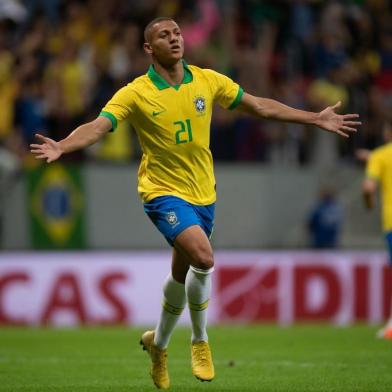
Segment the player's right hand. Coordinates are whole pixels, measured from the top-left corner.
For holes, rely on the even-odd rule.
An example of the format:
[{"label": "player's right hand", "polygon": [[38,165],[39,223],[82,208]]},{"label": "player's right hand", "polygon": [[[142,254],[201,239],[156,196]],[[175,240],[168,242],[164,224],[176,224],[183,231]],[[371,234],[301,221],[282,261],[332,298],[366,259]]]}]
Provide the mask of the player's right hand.
[{"label": "player's right hand", "polygon": [[46,159],[46,162],[49,163],[56,160],[61,156],[63,152],[59,143],[50,138],[44,136],[39,134],[34,135],[38,140],[42,142],[41,144],[30,144],[30,150],[32,154],[34,154],[37,159]]}]

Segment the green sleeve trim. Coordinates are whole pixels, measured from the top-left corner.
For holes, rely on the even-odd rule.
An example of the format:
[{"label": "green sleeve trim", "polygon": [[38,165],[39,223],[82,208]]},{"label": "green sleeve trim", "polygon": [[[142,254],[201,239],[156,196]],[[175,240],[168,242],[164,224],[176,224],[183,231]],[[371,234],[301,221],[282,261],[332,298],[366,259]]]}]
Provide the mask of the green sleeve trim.
[{"label": "green sleeve trim", "polygon": [[232,110],[236,108],[240,102],[242,97],[244,93],[244,91],[240,86],[236,97],[229,107],[227,108],[230,110]]},{"label": "green sleeve trim", "polygon": [[112,129],[114,130],[116,129],[118,124],[117,125],[117,120],[115,116],[112,113],[104,111],[101,111],[99,115],[107,118],[111,121],[112,125]]}]

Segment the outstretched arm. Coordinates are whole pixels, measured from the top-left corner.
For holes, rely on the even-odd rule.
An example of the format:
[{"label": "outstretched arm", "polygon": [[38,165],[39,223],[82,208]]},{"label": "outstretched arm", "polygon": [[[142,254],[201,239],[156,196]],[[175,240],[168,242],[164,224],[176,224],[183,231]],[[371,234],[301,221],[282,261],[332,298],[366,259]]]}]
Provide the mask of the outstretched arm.
[{"label": "outstretched arm", "polygon": [[366,208],[370,210],[374,208],[375,202],[375,196],[377,188],[377,181],[374,179],[370,178],[366,178],[363,182],[362,187],[362,194],[364,203],[366,207]]},{"label": "outstretched arm", "polygon": [[356,132],[355,126],[361,125],[361,122],[352,120],[359,118],[358,114],[351,114],[339,115],[334,111],[342,104],[339,102],[333,106],[328,107],[319,113],[304,111],[292,108],[277,101],[272,99],[257,97],[244,93],[242,97],[241,101],[237,107],[240,111],[260,117],[268,119],[315,125],[330,132],[339,134],[344,137],[349,137],[349,132]]},{"label": "outstretched arm", "polygon": [[86,147],[96,142],[108,132],[112,127],[111,121],[105,117],[99,116],[98,118],[91,122],[82,125],[77,128],[65,138],[57,142],[49,138],[39,134],[36,134],[36,136],[42,144],[31,144],[30,147],[31,151],[37,159],[46,159],[47,163],[57,160],[62,154],[72,152]]}]

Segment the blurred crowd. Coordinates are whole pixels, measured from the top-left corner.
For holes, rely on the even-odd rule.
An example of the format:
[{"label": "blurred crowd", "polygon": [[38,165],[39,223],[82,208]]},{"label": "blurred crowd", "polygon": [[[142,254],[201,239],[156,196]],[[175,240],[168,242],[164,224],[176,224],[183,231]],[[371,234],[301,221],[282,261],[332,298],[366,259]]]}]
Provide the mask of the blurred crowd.
[{"label": "blurred crowd", "polygon": [[[392,113],[392,6],[389,0],[361,0],[329,1],[307,0],[196,0],[191,2],[178,0],[66,0],[0,0],[0,106],[1,110],[0,133],[0,162],[3,156],[16,158],[23,167],[33,167],[36,163],[27,150],[37,131],[57,140],[65,136],[80,123],[94,119],[116,90],[148,70],[149,60],[142,50],[144,25],[157,16],[171,16],[180,24],[185,41],[187,63],[217,70],[233,78],[249,93],[278,100],[296,108],[318,111],[341,100],[341,111],[360,114],[363,124],[359,133],[347,141],[334,137],[322,140],[315,128],[298,125],[261,121],[217,108],[213,118],[211,134],[211,146],[216,160],[235,161],[287,162],[299,165],[315,164],[322,149],[331,149],[333,157],[346,162],[353,162],[356,148],[372,148],[381,143],[381,125]],[[102,142],[86,150],[71,154],[64,159],[75,161],[88,160],[124,162],[139,158],[140,152],[134,131],[124,122],[116,132],[107,136]]]}]

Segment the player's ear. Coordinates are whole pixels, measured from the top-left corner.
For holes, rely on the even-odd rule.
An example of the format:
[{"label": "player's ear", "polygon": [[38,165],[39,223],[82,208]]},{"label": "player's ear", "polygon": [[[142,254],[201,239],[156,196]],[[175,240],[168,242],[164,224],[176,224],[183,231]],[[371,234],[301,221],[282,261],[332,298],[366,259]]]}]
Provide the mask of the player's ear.
[{"label": "player's ear", "polygon": [[146,53],[151,55],[152,53],[152,48],[150,43],[147,42],[143,44],[143,48]]}]

